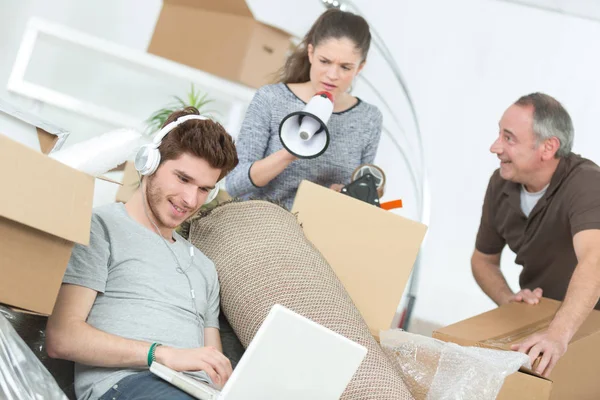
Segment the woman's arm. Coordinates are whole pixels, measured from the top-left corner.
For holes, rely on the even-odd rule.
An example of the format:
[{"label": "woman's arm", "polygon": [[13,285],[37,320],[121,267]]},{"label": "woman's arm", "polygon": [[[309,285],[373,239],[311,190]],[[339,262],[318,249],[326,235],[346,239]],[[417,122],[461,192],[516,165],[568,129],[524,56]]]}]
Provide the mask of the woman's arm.
[{"label": "woman's arm", "polygon": [[282,149],[261,160],[257,161],[251,165],[249,173],[251,180],[255,186],[262,187],[266,185],[285,170],[296,158],[285,149]]},{"label": "woman's arm", "polygon": [[265,157],[266,152],[271,134],[270,128],[272,115],[271,114],[272,102],[265,88],[261,88],[256,93],[248,108],[236,145],[238,153],[239,164],[226,178],[226,189],[229,194],[235,197],[256,192],[258,188],[264,186],[281,173],[295,158],[284,149]]}]

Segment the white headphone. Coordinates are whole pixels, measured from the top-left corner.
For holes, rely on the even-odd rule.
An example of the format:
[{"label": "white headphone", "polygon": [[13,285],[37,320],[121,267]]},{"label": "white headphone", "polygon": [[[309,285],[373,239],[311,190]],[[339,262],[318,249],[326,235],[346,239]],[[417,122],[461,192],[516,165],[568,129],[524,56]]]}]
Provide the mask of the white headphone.
[{"label": "white headphone", "polygon": [[[134,163],[136,169],[141,175],[145,176],[152,175],[157,169],[160,163],[161,156],[160,155],[159,147],[162,143],[162,139],[171,131],[183,123],[189,120],[206,120],[210,119],[202,115],[193,114],[183,116],[168,124],[157,133],[151,143],[142,146],[137,152]],[[217,195],[219,191],[220,182],[217,182],[214,189],[212,189],[206,199],[205,204],[210,203]]]}]

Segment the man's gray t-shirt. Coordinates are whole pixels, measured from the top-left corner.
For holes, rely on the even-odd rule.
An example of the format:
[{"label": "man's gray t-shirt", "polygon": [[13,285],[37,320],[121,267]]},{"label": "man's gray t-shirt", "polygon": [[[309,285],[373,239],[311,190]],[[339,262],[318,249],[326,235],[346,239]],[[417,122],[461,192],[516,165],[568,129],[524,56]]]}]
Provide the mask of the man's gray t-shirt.
[{"label": "man's gray t-shirt", "polygon": [[[211,327],[218,328],[219,302],[219,285],[214,263],[182,237],[174,233],[174,243],[163,240],[160,236],[131,218],[122,202],[96,208],[93,213],[89,246],[75,245],[63,282],[96,290],[98,294],[86,322],[99,330],[125,338],[158,343],[179,348],[194,348],[204,346],[204,328]],[[127,375],[140,371],[133,369],[104,368],[75,364],[75,388],[78,399],[96,399]],[[177,270],[174,254],[189,278],[194,291],[199,320],[193,306],[190,285],[185,275]],[[202,372],[201,377],[208,381],[208,377]],[[193,246],[194,258],[189,254]]]}]

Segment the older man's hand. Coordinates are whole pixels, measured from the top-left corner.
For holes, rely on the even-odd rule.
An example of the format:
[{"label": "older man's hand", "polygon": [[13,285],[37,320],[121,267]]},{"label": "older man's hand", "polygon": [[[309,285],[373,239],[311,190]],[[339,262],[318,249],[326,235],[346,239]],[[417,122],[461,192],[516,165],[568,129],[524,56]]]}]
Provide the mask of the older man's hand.
[{"label": "older man's hand", "polygon": [[524,289],[515,294],[508,299],[507,303],[514,302],[522,302],[533,305],[538,304],[543,295],[543,291],[541,288],[537,288],[532,291],[529,289]]},{"label": "older man's hand", "polygon": [[[545,331],[531,336],[521,343],[512,346],[512,350],[518,351],[529,355],[532,366],[534,366],[534,372],[543,376],[548,377],[560,358],[566,353],[569,339],[564,335],[549,331]],[[539,355],[541,357],[540,363],[535,366],[534,364]]]}]

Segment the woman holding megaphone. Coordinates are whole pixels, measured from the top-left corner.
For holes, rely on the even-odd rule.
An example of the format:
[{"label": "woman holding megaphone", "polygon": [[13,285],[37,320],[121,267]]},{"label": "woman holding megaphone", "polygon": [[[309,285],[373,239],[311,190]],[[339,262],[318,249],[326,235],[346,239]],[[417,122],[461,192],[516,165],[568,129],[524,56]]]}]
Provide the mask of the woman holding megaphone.
[{"label": "woman holding megaphone", "polygon": [[305,179],[338,191],[351,180],[352,174],[359,165],[373,163],[381,136],[382,116],[378,109],[349,93],[353,80],[364,67],[371,40],[369,26],[363,18],[352,13],[331,8],[321,15],[280,71],[279,83],[263,86],[258,90],[249,106],[237,143],[239,165],[226,179],[226,189],[233,197],[270,199],[278,202],[290,210],[300,182]]}]

